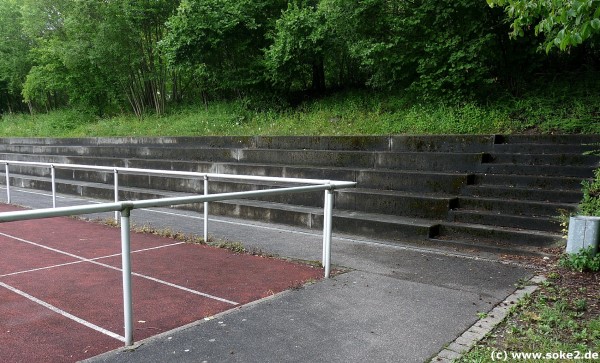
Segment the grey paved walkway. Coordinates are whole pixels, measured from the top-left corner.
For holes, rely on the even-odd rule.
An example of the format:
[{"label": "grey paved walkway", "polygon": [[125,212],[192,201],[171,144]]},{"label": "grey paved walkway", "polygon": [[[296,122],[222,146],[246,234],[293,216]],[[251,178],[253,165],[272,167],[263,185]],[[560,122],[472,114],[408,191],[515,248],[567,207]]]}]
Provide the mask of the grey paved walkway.
[{"label": "grey paved walkway", "polygon": [[[317,361],[340,362],[426,362],[476,321],[478,312],[487,312],[514,291],[516,282],[528,278],[533,274],[524,268],[495,262],[487,258],[418,248],[408,245],[391,245],[358,237],[333,235],[332,263],[351,269],[348,273],[295,290],[289,291],[218,316],[144,341],[135,350],[111,352],[91,359],[92,362],[294,362]],[[244,221],[221,217],[210,217],[210,234],[216,237],[241,242],[248,248],[255,248],[282,256],[307,260],[319,260],[321,255],[321,233],[316,231]],[[171,209],[132,211],[132,221],[137,224],[149,224],[158,228],[167,227],[189,233],[201,234],[202,218],[195,213]],[[13,203],[35,207],[50,206],[50,197],[33,192],[23,193],[13,189]],[[58,200],[60,206],[89,203],[66,196]]]}]

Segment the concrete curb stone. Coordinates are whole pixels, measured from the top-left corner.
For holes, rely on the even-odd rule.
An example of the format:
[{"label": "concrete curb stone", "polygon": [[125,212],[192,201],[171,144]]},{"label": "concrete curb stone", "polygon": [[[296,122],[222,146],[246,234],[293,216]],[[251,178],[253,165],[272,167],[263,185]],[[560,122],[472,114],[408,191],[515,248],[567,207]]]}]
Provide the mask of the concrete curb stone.
[{"label": "concrete curb stone", "polygon": [[490,311],[485,318],[480,319],[433,358],[429,363],[441,363],[452,362],[458,359],[468,352],[500,323],[505,319],[510,311],[511,307],[526,296],[530,295],[538,289],[540,283],[546,280],[545,276],[541,275],[536,275],[529,280],[526,286],[518,289]]}]

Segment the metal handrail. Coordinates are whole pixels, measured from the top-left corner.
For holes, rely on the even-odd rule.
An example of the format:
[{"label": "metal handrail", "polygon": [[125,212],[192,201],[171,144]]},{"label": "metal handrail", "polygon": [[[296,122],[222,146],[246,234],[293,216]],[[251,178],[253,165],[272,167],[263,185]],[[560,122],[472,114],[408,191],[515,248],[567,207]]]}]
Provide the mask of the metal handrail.
[{"label": "metal handrail", "polygon": [[[124,342],[127,347],[133,344],[133,319],[131,281],[130,215],[133,209],[168,206],[204,202],[204,237],[207,241],[208,202],[215,201],[283,194],[324,191],[323,242],[322,260],[325,278],[330,277],[331,263],[331,246],[333,203],[333,191],[337,189],[355,187],[355,182],[270,177],[246,176],[223,174],[164,171],[149,169],[142,169],[92,166],[75,164],[60,164],[14,161],[0,160],[0,163],[5,163],[5,168],[8,204],[10,201],[10,182],[9,165],[21,165],[42,167],[51,169],[53,200],[53,208],[0,213],[0,222],[16,221],[106,212],[120,213],[123,287],[124,321]],[[114,173],[115,203],[90,204],[81,206],[56,207],[55,168],[66,168],[80,170],[91,170]],[[198,196],[175,197],[118,202],[118,173],[126,173],[147,175],[199,177],[204,177],[204,195]],[[307,186],[285,187],[274,189],[214,194],[208,195],[208,181],[210,177],[225,179],[266,181],[281,181],[290,183],[311,184]]]},{"label": "metal handrail", "polygon": [[[102,166],[78,164],[52,163],[5,160],[0,160],[0,164],[5,164],[5,168],[7,193],[7,202],[11,202],[9,165],[30,166],[44,168],[49,168],[51,172],[52,198],[52,205],[56,208],[56,169],[92,171],[111,173],[114,175],[114,201],[119,202],[119,185],[118,174],[158,176],[165,177],[169,176],[183,178],[204,178],[204,194],[208,196],[208,179],[225,180],[269,181],[298,184],[331,185],[335,188],[346,188],[355,186],[357,183],[344,181],[297,178],[240,175],[196,172],[134,168]],[[204,202],[204,231],[203,236],[205,240],[208,238],[208,202]],[[119,220],[118,212],[115,212],[115,220]]]},{"label": "metal handrail", "polygon": [[89,171],[110,172],[116,171],[121,174],[140,175],[170,176],[179,177],[202,177],[206,176],[210,178],[238,180],[265,181],[285,182],[307,184],[321,184],[346,185],[353,182],[330,180],[313,179],[303,178],[293,178],[245,175],[193,172],[136,168],[74,164],[54,163],[32,162],[4,160],[0,160],[0,164],[12,165],[35,166],[49,168],[55,167],[60,169],[83,170]]}]

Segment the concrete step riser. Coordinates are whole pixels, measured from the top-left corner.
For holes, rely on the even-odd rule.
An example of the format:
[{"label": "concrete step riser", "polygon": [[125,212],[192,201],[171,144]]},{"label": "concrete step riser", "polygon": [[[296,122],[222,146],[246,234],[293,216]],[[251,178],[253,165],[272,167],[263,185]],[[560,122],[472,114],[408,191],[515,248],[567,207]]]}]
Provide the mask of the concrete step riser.
[{"label": "concrete step riser", "polygon": [[594,167],[599,167],[599,156],[575,154],[499,154],[490,155],[493,163],[502,164],[534,165],[574,166],[572,165]]},{"label": "concrete step riser", "polygon": [[[341,191],[335,194],[334,207],[337,210],[344,210],[383,214],[405,217],[436,219],[445,219],[453,201],[451,199],[445,200],[414,196],[393,196],[373,194],[357,194],[350,191]],[[322,208],[324,198],[323,193],[305,193],[253,198],[251,199],[270,202],[311,207]],[[250,188],[246,187],[241,188],[235,185],[229,184],[227,189],[223,189],[222,186],[217,186],[210,193],[227,192],[233,192]]]},{"label": "concrete step riser", "polygon": [[564,177],[553,177],[537,176],[488,174],[489,175],[479,174],[476,175],[474,184],[490,186],[496,185],[506,187],[514,187],[533,188],[548,189],[571,190],[576,191],[581,189],[582,178]]},{"label": "concrete step riser", "polygon": [[569,144],[498,144],[493,146],[493,150],[489,151],[493,154],[519,153],[524,154],[576,154],[581,155],[588,152],[591,152],[598,149],[598,146],[593,145]]},{"label": "concrete step riser", "polygon": [[504,165],[497,165],[491,164],[485,167],[484,167],[482,171],[489,174],[500,174],[504,175],[508,174],[521,175],[544,176],[574,177],[579,178],[589,178],[593,177],[593,169],[589,167],[567,166],[555,166],[545,165],[541,166],[521,165],[512,165],[508,164]]},{"label": "concrete step riser", "polygon": [[426,136],[420,135],[414,136],[409,135],[405,136],[399,136],[391,137],[391,151],[407,151],[430,152],[472,152],[477,153],[482,152],[486,152],[492,149],[494,144],[495,136],[491,135],[436,135]]},{"label": "concrete step riser", "polygon": [[545,201],[561,203],[579,203],[582,197],[582,193],[578,191],[545,190],[539,189],[506,189],[488,186],[476,185],[464,188],[461,194],[465,196],[502,199],[528,201]]},{"label": "concrete step riser", "polygon": [[336,195],[335,208],[339,209],[360,211],[362,212],[386,214],[399,216],[434,219],[444,219],[454,200],[449,198],[445,200],[413,196],[402,196],[356,193],[351,191],[341,191]]},{"label": "concrete step riser", "polygon": [[507,202],[503,200],[490,200],[470,198],[459,198],[458,204],[460,208],[471,210],[481,210],[489,212],[493,211],[494,212],[512,215],[539,216],[545,216],[554,217],[560,215],[562,209],[568,212],[574,212],[577,206],[573,205],[551,204],[542,204],[544,205],[517,201]]},{"label": "concrete step riser", "polygon": [[525,245],[542,247],[551,246],[560,241],[560,236],[551,236],[521,233],[496,229],[475,229],[456,225],[442,224],[440,228],[440,236],[451,239],[455,238],[459,239],[463,238],[479,240],[483,243],[494,245],[495,244],[500,247],[513,245],[514,246]]},{"label": "concrete step riser", "polygon": [[272,150],[239,150],[237,161],[245,163],[267,164],[284,165],[301,165],[360,168],[374,168],[376,163],[376,154],[371,152],[352,152],[330,151],[310,151],[312,150],[300,151]]},{"label": "concrete step riser", "polygon": [[566,135],[504,135],[497,138],[497,142],[501,142],[511,144],[596,144],[600,143],[600,135],[594,135],[592,134],[588,135],[570,134]]},{"label": "concrete step riser", "polygon": [[[211,215],[219,215],[275,223],[312,228],[322,228],[322,214],[320,217],[321,222],[319,227],[317,224],[316,217],[313,213],[273,209],[266,207],[262,208],[249,205],[234,204],[218,202],[210,203],[209,210]],[[194,209],[201,209],[202,207],[198,206]]]},{"label": "concrete step riser", "polygon": [[[323,206],[324,196],[323,192],[310,192],[312,193],[288,194],[250,198],[250,199],[283,204],[322,208]],[[209,193],[213,194],[235,192],[255,190],[270,189],[269,187],[264,186],[243,184],[225,183],[220,183],[216,182],[211,186],[209,183]],[[334,207],[337,207],[335,201],[334,202]]]},{"label": "concrete step riser", "polygon": [[370,172],[366,171],[359,171],[355,180],[362,188],[371,188],[387,190],[399,190],[430,193],[440,193],[455,194],[459,192],[461,188],[471,183],[472,176],[464,174],[433,174],[411,175],[380,172],[374,171]]},{"label": "concrete step riser", "polygon": [[57,146],[57,147],[18,145],[5,145],[2,149],[2,153],[36,154],[51,155],[108,158],[132,158],[153,159],[176,160],[208,161],[217,162],[233,162],[238,160],[238,149],[216,149],[188,148],[184,149],[167,147],[131,146]]},{"label": "concrete step riser", "polygon": [[488,225],[489,226],[499,226],[523,229],[528,230],[535,230],[560,233],[561,231],[561,227],[558,220],[550,220],[546,218],[526,217],[503,215],[492,215],[463,212],[459,210],[460,211],[450,211],[449,216],[449,221],[454,222]]},{"label": "concrete step riser", "polygon": [[486,157],[486,154],[463,153],[459,154],[453,153],[407,153],[403,154],[389,153],[381,153],[376,155],[375,168],[405,170],[448,171],[463,172],[479,170]]},{"label": "concrete step riser", "polygon": [[[418,226],[409,224],[399,225],[381,221],[379,222],[367,221],[356,218],[344,217],[333,215],[333,232],[367,236],[371,238],[377,238],[393,240],[412,241],[425,240],[430,237],[437,235],[437,226],[428,227]],[[230,204],[226,203],[215,202],[210,204],[210,214],[254,220],[258,220],[289,225],[307,227],[316,230],[321,231],[323,227],[323,216],[321,212],[310,213],[294,211],[288,211],[273,209],[267,207],[263,208],[255,206]],[[187,209],[202,210],[202,206],[188,205],[182,207]]]},{"label": "concrete step riser", "polygon": [[342,233],[354,234],[374,238],[407,242],[405,241],[425,240],[438,234],[438,229],[437,225],[428,227],[409,224],[394,224],[383,221],[375,221],[336,216],[333,217],[334,231]]}]

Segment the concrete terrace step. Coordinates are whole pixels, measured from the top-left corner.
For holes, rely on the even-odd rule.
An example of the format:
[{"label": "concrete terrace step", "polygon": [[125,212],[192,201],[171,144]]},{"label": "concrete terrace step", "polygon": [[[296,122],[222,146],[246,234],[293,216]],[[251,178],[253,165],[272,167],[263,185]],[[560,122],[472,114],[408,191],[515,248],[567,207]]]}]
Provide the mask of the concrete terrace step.
[{"label": "concrete terrace step", "polygon": [[0,145],[0,152],[6,153],[29,154],[55,155],[68,156],[83,156],[103,158],[143,158],[177,160],[182,160],[223,161],[237,161],[239,149],[203,148],[190,148],[162,147],[131,145],[108,145],[100,146],[40,145],[9,145]]},{"label": "concrete terrace step", "polygon": [[458,202],[458,207],[464,209],[475,210],[492,211],[500,213],[512,215],[535,216],[539,216],[552,217],[560,215],[561,211],[571,212],[575,211],[577,205],[573,203],[554,203],[534,201],[511,200],[510,203],[506,203],[506,199],[486,198],[459,197]]},{"label": "concrete terrace step", "polygon": [[449,211],[448,218],[449,221],[454,222],[493,226],[498,226],[515,228],[529,230],[534,230],[558,233],[561,232],[561,228],[560,223],[557,217],[549,217],[513,215],[505,214],[497,212],[489,212],[478,210],[469,210],[457,209]]},{"label": "concrete terrace step", "polygon": [[345,180],[358,182],[363,188],[388,190],[411,191],[426,193],[441,193],[450,194],[458,192],[462,186],[469,184],[473,178],[472,174],[458,173],[421,171],[380,169],[325,167],[293,166],[262,164],[232,163],[187,163],[174,161],[156,162],[149,163],[145,160],[128,160],[128,167],[144,168],[162,166],[168,170],[189,170],[228,174],[238,174],[298,178],[307,178],[327,180]]},{"label": "concrete terrace step", "polygon": [[170,147],[162,146],[146,146],[142,147],[134,145],[128,146],[49,146],[7,145],[2,148],[4,156],[9,153],[18,154],[54,155],[72,157],[116,158],[168,160],[178,160],[212,162],[235,162],[255,164],[340,167],[415,170],[446,171],[459,171],[476,170],[485,159],[487,154],[478,153],[388,152],[362,151],[287,150],[253,149],[225,148]]},{"label": "concrete terrace step", "polygon": [[473,170],[484,161],[486,153],[450,153],[428,152],[377,152],[355,151],[275,150],[256,149],[248,150],[239,149],[237,161],[245,163],[257,163],[275,165],[322,166],[377,169],[446,171],[445,172]]},{"label": "concrete terrace step", "polygon": [[[335,203],[336,208],[401,216],[442,219],[446,216],[448,210],[456,204],[456,197],[445,195],[415,193],[396,191],[387,191],[368,189],[346,189],[336,194]],[[125,186],[133,188],[189,193],[203,193],[203,180],[197,179],[154,177],[120,174],[119,179],[120,186]],[[251,182],[231,180],[218,180],[212,179],[209,184],[209,193],[237,192],[281,187],[288,184],[276,182]],[[97,183],[113,186],[113,174],[82,171],[60,170],[56,173],[58,183],[65,184],[84,180],[90,183]],[[259,200],[296,205],[315,207],[322,207],[323,199],[322,191],[309,193],[270,196],[254,198]],[[31,172],[42,171],[35,175],[30,174],[26,175],[11,172],[11,179],[25,179],[48,180],[49,170],[34,168]]]},{"label": "concrete terrace step", "polygon": [[[75,181],[68,181],[57,179],[56,184],[57,193],[95,198],[110,201],[114,201],[114,190],[111,185],[98,183]],[[171,192],[163,190],[152,190],[141,188],[122,186],[119,190],[119,200],[134,200],[147,199],[171,196],[183,196],[198,195],[194,193],[185,193]],[[16,176],[11,178],[11,186],[22,188],[39,190],[48,192],[52,191],[50,178],[40,177],[25,177]],[[3,179],[0,184],[5,185],[5,181]]]},{"label": "concrete terrace step", "polygon": [[500,153],[490,155],[491,163],[498,164],[538,165],[571,166],[575,165],[579,166],[596,167],[600,166],[599,163],[599,157],[594,155],[568,154],[569,153],[535,154],[522,154]]},{"label": "concrete terrace step", "polygon": [[443,222],[440,227],[439,239],[443,239],[467,241],[471,241],[476,244],[510,249],[514,247],[528,246],[547,247],[555,245],[561,241],[562,235],[558,233],[553,233],[541,231],[519,229],[515,228],[495,226],[489,226],[476,224]]},{"label": "concrete terrace step", "polygon": [[463,152],[481,152],[491,150],[494,145],[510,145],[523,146],[529,144],[556,145],[582,144],[587,145],[600,144],[600,135],[398,135],[396,136],[247,136],[217,137],[213,136],[193,137],[111,137],[61,138],[57,139],[47,138],[0,138],[0,144],[7,145],[101,145],[156,145],[171,146],[192,145],[196,147],[227,148],[301,149],[312,150],[357,150],[380,151],[420,151]]},{"label": "concrete terrace step", "polygon": [[[357,181],[363,188],[406,191],[430,193],[456,194],[462,187],[472,183],[474,176],[470,174],[428,171],[403,171],[387,169],[360,169],[328,167],[313,167],[260,164],[233,163],[194,162],[171,160],[160,160],[130,159],[122,160],[110,158],[70,157],[41,155],[32,157],[25,154],[18,160],[31,161],[37,157],[47,162],[66,162],[89,164],[93,165],[120,166],[136,168],[144,168],[229,174],[240,174],[266,176],[298,178],[309,178],[329,180],[342,180]],[[88,178],[92,181],[106,182],[110,176],[104,173],[63,170],[57,170],[57,176],[70,179]],[[25,166],[12,166],[13,172],[28,175],[48,175],[48,170]],[[122,176],[133,184],[135,179],[143,182],[149,177]],[[111,165],[111,159],[116,161]]]},{"label": "concrete terrace step", "polygon": [[[336,209],[334,213],[334,221],[335,231],[387,239],[419,242],[432,238],[454,236],[450,231],[456,232],[457,229],[450,229],[449,225],[438,220],[394,216],[390,215]],[[210,215],[221,215],[286,224],[322,229],[322,208],[289,205],[280,203],[251,200],[243,200],[218,201],[210,204]],[[57,184],[58,191],[62,193],[86,196],[109,200],[113,198],[112,186],[104,184],[76,182],[71,181],[64,183],[58,179]],[[133,200],[173,196],[193,195],[189,193],[177,193],[141,188],[122,187],[120,194],[120,200]],[[50,181],[46,178],[25,178],[12,180],[16,186],[33,189],[50,190]],[[499,240],[510,237],[511,242],[514,237],[510,234],[511,230],[502,230],[502,233],[494,232],[494,239],[484,240],[477,242],[481,246],[494,246],[501,244]],[[483,226],[462,223],[459,230],[472,236],[480,236]],[[181,206],[182,209],[202,210],[202,204]],[[539,234],[534,234],[535,244],[541,243]],[[519,232],[517,238],[529,238],[529,235]],[[446,229],[441,232],[440,225],[444,225]],[[548,239],[543,239],[543,243],[548,243]],[[452,223],[453,228],[458,224]]]},{"label": "concrete terrace step", "polygon": [[522,134],[520,135],[517,134],[513,135],[496,135],[496,143],[519,144],[589,144],[600,143],[600,135],[592,134],[562,134],[540,135],[526,135]]},{"label": "concrete terrace step", "polygon": [[461,193],[464,196],[502,199],[511,200],[521,200],[542,201],[564,203],[579,203],[582,196],[581,191],[577,190],[535,189],[529,188],[494,185],[469,185],[464,188]]},{"label": "concrete terrace step", "polygon": [[[438,222],[427,219],[394,216],[352,211],[347,211],[336,209],[334,213],[334,231],[386,238],[399,239],[422,240],[437,233]],[[210,214],[243,218],[319,229],[323,229],[323,209],[318,207],[311,207],[245,199],[214,202],[210,202]],[[78,195],[106,200],[112,200],[114,196],[112,186],[106,184],[57,180],[57,192],[67,194]],[[154,190],[143,188],[121,187],[119,195],[121,200],[135,200],[173,196],[185,196],[198,194],[168,192],[164,190]],[[16,177],[11,180],[11,185],[23,188],[50,191],[51,187],[50,179],[37,177],[21,178]],[[202,204],[187,204],[176,208],[202,211]]]},{"label": "concrete terrace step", "polygon": [[44,138],[0,138],[0,145],[40,145],[93,146],[100,145],[117,146],[121,145],[186,146],[193,146],[197,148],[238,148],[251,149],[255,148],[285,150],[289,149],[318,150],[391,151],[413,151],[420,152],[424,151],[445,152],[482,152],[492,148],[496,135],[401,135],[399,136],[282,136],[272,137],[268,136],[200,137],[119,137],[89,138],[62,138],[58,139]]},{"label": "concrete terrace step", "polygon": [[403,216],[434,219],[443,219],[447,214],[448,210],[454,207],[457,203],[457,197],[437,195],[429,195],[421,193],[414,193],[394,191],[387,191],[368,189],[347,189],[341,191],[336,195],[335,204],[335,208],[365,212],[398,216]]},{"label": "concrete terrace step", "polygon": [[489,154],[485,153],[468,153],[464,152],[460,153],[452,152],[390,152],[386,153],[376,153],[376,159],[375,168],[398,170],[420,170],[450,172],[464,172],[478,170],[482,164],[488,162],[491,158]]},{"label": "concrete terrace step", "polygon": [[528,175],[541,176],[559,176],[566,177],[589,178],[593,177],[593,169],[588,166],[553,165],[529,165],[505,164],[492,163],[494,164],[489,164],[482,169],[482,173],[495,174]]},{"label": "concrete terrace step", "polygon": [[[360,235],[385,239],[408,241],[423,241],[438,234],[439,222],[427,219],[393,216],[382,214],[378,214],[336,209],[333,214],[333,228],[334,232]],[[252,200],[228,200],[230,201],[214,202],[210,204],[210,214],[256,220],[260,220],[290,225],[301,226],[319,230],[323,229],[323,212],[321,208],[314,208],[269,202],[263,202]],[[198,207],[188,205],[182,207],[197,209]]]},{"label": "concrete terrace step", "polygon": [[[492,250],[526,250],[532,246],[546,246],[557,240],[557,224],[554,219],[562,208],[571,212],[580,198],[581,180],[590,178],[600,160],[598,156],[582,154],[587,151],[600,149],[600,135],[448,135],[426,136],[403,135],[399,136],[301,137],[178,137],[154,138],[0,139],[0,158],[25,160],[188,171],[357,181],[359,189],[338,191],[335,195],[335,225],[337,231],[364,235],[375,238],[405,240]],[[212,213],[318,228],[322,223],[322,193],[305,194],[211,203]],[[155,197],[166,194],[202,191],[203,180],[119,175],[123,198]],[[58,170],[59,190],[112,200],[112,174]],[[49,171],[23,167],[11,167],[14,184],[49,190]],[[279,187],[278,183],[252,183],[214,180],[210,184],[210,193]],[[203,206],[185,206],[198,209]]]},{"label": "concrete terrace step", "polygon": [[565,154],[579,154],[581,155],[587,152],[591,152],[595,150],[598,150],[599,146],[594,144],[524,144],[495,144],[490,152],[494,154],[506,153],[515,154],[519,153],[522,154],[554,154],[558,153]]},{"label": "concrete terrace step", "polygon": [[435,236],[439,233],[439,221],[424,219],[393,216],[382,214],[338,210],[334,212],[334,230],[339,232],[362,235],[367,237],[393,240],[409,242],[414,241],[419,242]]},{"label": "concrete terrace step", "polygon": [[470,184],[480,185],[512,187],[534,188],[550,190],[554,189],[565,190],[580,190],[583,178],[575,177],[545,176],[522,175],[500,174],[477,174],[474,178],[474,182]]}]

